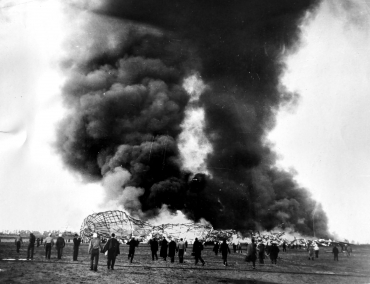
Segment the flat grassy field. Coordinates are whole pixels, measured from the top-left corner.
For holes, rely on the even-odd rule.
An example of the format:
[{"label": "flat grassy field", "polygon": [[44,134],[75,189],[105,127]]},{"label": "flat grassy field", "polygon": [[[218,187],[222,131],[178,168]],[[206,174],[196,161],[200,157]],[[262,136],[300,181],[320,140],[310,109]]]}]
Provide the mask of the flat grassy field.
[{"label": "flat grassy field", "polygon": [[117,258],[114,272],[106,269],[106,257],[100,253],[98,272],[89,271],[89,256],[87,252],[87,244],[81,244],[78,261],[73,263],[72,259],[73,243],[67,243],[62,260],[57,260],[55,246],[52,250],[51,260],[44,260],[44,246],[35,247],[34,261],[25,261],[27,254],[27,243],[22,245],[20,254],[16,254],[15,243],[2,241],[0,245],[0,283],[239,283],[327,283],[370,283],[370,246],[353,246],[353,256],[347,257],[341,253],[338,262],[334,262],[330,247],[328,248],[321,247],[319,257],[313,261],[308,260],[307,251],[292,249],[280,254],[277,265],[272,265],[267,258],[264,265],[256,264],[256,270],[252,270],[251,264],[244,261],[245,255],[237,253],[229,255],[229,266],[223,267],[221,255],[215,256],[211,247],[205,247],[202,256],[206,262],[205,266],[194,265],[194,260],[190,255],[191,247],[188,248],[184,264],[180,264],[177,257],[174,263],[160,259],[156,261],[151,261],[151,254],[149,246],[145,244],[140,244],[136,251],[136,255],[132,264],[127,260],[128,246],[121,244],[121,253]]}]

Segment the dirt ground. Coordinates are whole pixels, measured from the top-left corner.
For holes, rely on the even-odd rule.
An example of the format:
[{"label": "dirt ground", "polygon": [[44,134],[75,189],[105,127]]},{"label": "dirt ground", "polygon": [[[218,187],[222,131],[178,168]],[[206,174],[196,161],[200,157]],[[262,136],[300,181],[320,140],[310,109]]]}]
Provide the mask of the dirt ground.
[{"label": "dirt ground", "polygon": [[57,260],[55,247],[52,251],[51,260],[44,260],[44,246],[35,247],[34,260],[26,261],[27,251],[27,244],[23,244],[21,251],[17,255],[14,243],[2,241],[0,245],[0,283],[231,283],[239,284],[254,283],[259,284],[268,283],[370,283],[370,247],[355,246],[353,256],[349,257],[340,254],[338,262],[334,262],[331,248],[321,248],[319,258],[313,261],[308,259],[306,251],[293,249],[280,253],[277,265],[272,265],[266,258],[266,264],[262,265],[256,264],[256,270],[252,270],[251,264],[244,261],[244,254],[232,253],[228,259],[229,266],[223,267],[221,255],[215,256],[211,247],[205,247],[202,256],[206,262],[205,266],[194,265],[194,260],[190,255],[191,246],[185,256],[185,264],[180,264],[176,258],[174,263],[162,260],[152,261],[149,245],[140,244],[136,251],[133,263],[129,263],[127,257],[128,250],[126,245],[121,245],[121,253],[117,259],[114,271],[106,269],[106,259],[104,254],[100,254],[98,272],[89,271],[89,256],[87,252],[87,244],[81,244],[77,263],[72,261],[72,243],[67,243],[62,260]]}]

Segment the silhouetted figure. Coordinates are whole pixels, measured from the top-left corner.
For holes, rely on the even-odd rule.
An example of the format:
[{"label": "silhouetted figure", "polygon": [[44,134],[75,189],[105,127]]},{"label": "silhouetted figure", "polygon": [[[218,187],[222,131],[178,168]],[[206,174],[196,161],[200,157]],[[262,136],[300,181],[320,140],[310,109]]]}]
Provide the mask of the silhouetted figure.
[{"label": "silhouetted figure", "polygon": [[36,239],[33,233],[30,233],[29,243],[28,245],[27,256],[27,260],[31,259],[32,260],[33,260],[34,248],[35,243]]},{"label": "silhouetted figure", "polygon": [[238,243],[237,247],[238,253],[242,254],[240,253],[242,253],[242,247],[241,243]]},{"label": "silhouetted figure", "polygon": [[231,253],[228,245],[226,242],[226,239],[224,239],[222,245],[221,243],[219,251],[221,252],[224,266],[227,266],[228,265],[227,261],[227,257],[228,253]]},{"label": "silhouetted figure", "polygon": [[215,242],[213,249],[214,252],[217,257],[219,250],[220,246],[218,242]]},{"label": "silhouetted figure", "polygon": [[308,259],[310,260],[314,260],[314,248],[311,244],[308,248],[308,255],[309,255]]},{"label": "silhouetted figure", "polygon": [[286,247],[287,247],[285,242],[283,242],[282,246],[283,252],[286,252]]},{"label": "silhouetted figure", "polygon": [[177,244],[176,243],[172,238],[168,245],[168,256],[170,257],[171,261],[171,263],[174,263],[174,259],[175,257]]},{"label": "silhouetted figure", "polygon": [[23,243],[23,240],[20,233],[19,233],[15,239],[16,250],[18,254],[20,252],[20,248],[22,243]]},{"label": "silhouetted figure", "polygon": [[234,243],[232,244],[234,253],[236,253],[237,247],[238,246]]},{"label": "silhouetted figure", "polygon": [[249,245],[248,243],[247,249],[246,260],[248,262],[252,262],[252,266],[254,270],[255,268],[255,264],[257,257],[257,251],[255,241],[252,237],[252,241]]},{"label": "silhouetted figure", "polygon": [[260,264],[264,264],[265,252],[265,244],[261,241],[260,241],[257,246],[257,250],[259,262]]},{"label": "silhouetted figure", "polygon": [[132,262],[134,257],[135,251],[135,249],[138,245],[138,240],[137,242],[133,236],[132,238],[128,243],[127,241],[127,245],[129,245],[129,251],[128,258],[130,261],[131,264]]},{"label": "silhouetted figure", "polygon": [[164,237],[161,243],[160,256],[161,257],[166,261],[167,255],[168,242],[165,237]]},{"label": "silhouetted figure", "polygon": [[64,238],[63,239],[62,234],[59,234],[59,236],[56,241],[57,257],[59,259],[61,259],[65,245],[66,244]]},{"label": "silhouetted figure", "polygon": [[97,234],[98,233],[94,233],[92,238],[89,244],[88,251],[88,252],[90,255],[90,270],[92,270],[96,272],[97,270],[99,260],[99,256],[101,249],[102,251],[102,246],[101,241]]},{"label": "silhouetted figure", "polygon": [[158,251],[158,241],[153,237],[149,242],[152,254],[152,259],[154,262],[154,257],[157,261],[158,259],[157,253]]},{"label": "silhouetted figure", "polygon": [[270,256],[271,262],[272,264],[276,264],[277,262],[278,255],[280,250],[276,243],[274,242],[273,242],[271,247],[270,250]]},{"label": "silhouetted figure", "polygon": [[81,238],[76,234],[75,233],[73,240],[73,261],[77,261],[79,251],[79,247],[81,243]]},{"label": "silhouetted figure", "polygon": [[117,239],[116,240],[115,235],[113,232],[111,235],[111,238],[107,241],[103,250],[104,254],[107,250],[108,251],[107,258],[107,268],[113,270],[114,270],[114,266],[116,259],[117,255],[120,254],[119,243]]},{"label": "silhouetted figure", "polygon": [[205,261],[203,260],[201,256],[201,252],[203,249],[203,245],[196,237],[195,240],[193,244],[193,252],[195,259],[195,266],[199,261],[200,260],[203,266],[205,265]]},{"label": "silhouetted figure", "polygon": [[317,243],[314,243],[314,247],[315,257],[318,258],[319,256],[319,247]]},{"label": "silhouetted figure", "polygon": [[184,253],[186,250],[186,242],[183,241],[183,238],[180,238],[180,241],[179,241],[177,246],[179,259],[179,263],[183,263],[184,261]]},{"label": "silhouetted figure", "polygon": [[50,259],[51,255],[51,249],[54,244],[53,237],[52,239],[52,235],[53,234],[49,233],[48,237],[45,238],[44,246],[45,248],[45,258]]},{"label": "silhouetted figure", "polygon": [[188,247],[188,243],[186,239],[185,244],[185,249],[189,248]]},{"label": "silhouetted figure", "polygon": [[337,260],[335,261],[339,261],[338,257],[339,253],[339,251],[336,245],[334,245],[334,247],[332,251],[334,255],[334,261]]}]

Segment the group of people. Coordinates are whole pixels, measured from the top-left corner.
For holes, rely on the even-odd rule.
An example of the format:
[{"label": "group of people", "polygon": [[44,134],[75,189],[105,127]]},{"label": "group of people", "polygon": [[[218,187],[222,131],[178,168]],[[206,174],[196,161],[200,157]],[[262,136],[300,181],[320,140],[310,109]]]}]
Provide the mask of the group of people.
[{"label": "group of people", "polygon": [[[51,259],[51,248],[55,245],[57,252],[57,259],[61,259],[63,254],[63,250],[66,244],[65,240],[60,233],[55,242],[53,237],[50,232],[44,241],[41,237],[41,244],[44,243],[45,253],[45,259]],[[37,247],[41,246],[40,245],[40,239],[35,237],[34,233],[30,233],[28,245],[27,250],[27,260],[33,260],[35,244],[35,242]],[[80,239],[76,233],[73,240],[74,245],[73,256],[73,261],[77,261],[79,246],[81,242],[81,237]],[[15,239],[16,251],[20,254],[20,250],[22,243],[23,245],[23,240],[20,234],[18,234]]]}]

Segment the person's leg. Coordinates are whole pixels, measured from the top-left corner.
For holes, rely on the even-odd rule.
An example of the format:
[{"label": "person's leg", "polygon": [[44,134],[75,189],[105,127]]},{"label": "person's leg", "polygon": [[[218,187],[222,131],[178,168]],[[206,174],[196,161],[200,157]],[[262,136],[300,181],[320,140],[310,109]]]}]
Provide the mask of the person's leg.
[{"label": "person's leg", "polygon": [[91,253],[90,258],[90,270],[94,270],[93,269],[94,255],[92,251]]},{"label": "person's leg", "polygon": [[133,261],[134,256],[134,252],[132,252],[131,255],[130,263],[134,262]]},{"label": "person's leg", "polygon": [[94,271],[98,271],[97,270],[99,259],[99,250],[97,250],[97,252],[95,254],[95,258]]},{"label": "person's leg", "polygon": [[30,254],[31,246],[29,243],[27,250],[27,260],[30,258]]},{"label": "person's leg", "polygon": [[20,244],[20,242],[17,242],[17,253],[21,252],[20,251],[21,242]]},{"label": "person's leg", "polygon": [[49,244],[48,249],[48,259],[52,258],[51,257],[51,244]]},{"label": "person's leg", "polygon": [[111,268],[113,271],[114,267],[116,258],[116,255],[113,255],[112,257]]},{"label": "person's leg", "polygon": [[200,254],[199,258],[203,265],[205,264],[205,262],[202,258]]},{"label": "person's leg", "polygon": [[195,265],[198,263],[199,259],[198,260],[198,255],[195,255]]},{"label": "person's leg", "polygon": [[33,259],[34,249],[34,245],[32,245],[31,248],[31,259]]},{"label": "person's leg", "polygon": [[253,268],[254,270],[255,268],[255,260],[252,260]]}]

